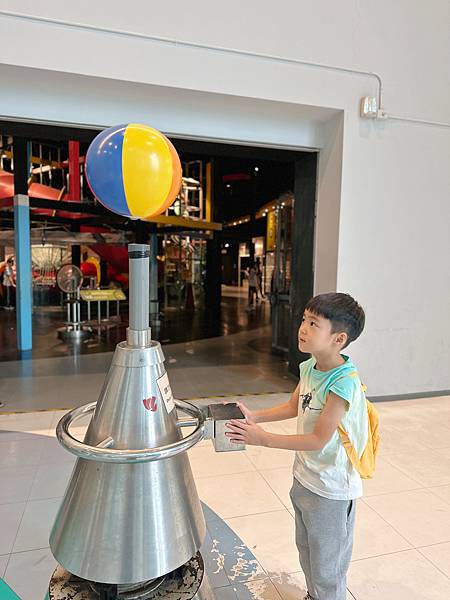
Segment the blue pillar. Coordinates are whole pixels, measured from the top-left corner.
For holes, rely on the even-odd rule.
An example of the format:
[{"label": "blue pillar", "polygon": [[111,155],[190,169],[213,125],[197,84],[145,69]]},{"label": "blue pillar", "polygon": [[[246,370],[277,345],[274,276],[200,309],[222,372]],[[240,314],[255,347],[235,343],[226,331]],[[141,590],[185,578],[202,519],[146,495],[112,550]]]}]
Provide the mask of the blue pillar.
[{"label": "blue pillar", "polygon": [[22,351],[32,349],[32,276],[30,230],[29,199],[28,195],[18,194],[14,196],[14,217],[15,239],[16,267],[16,307],[17,341],[18,349]]}]

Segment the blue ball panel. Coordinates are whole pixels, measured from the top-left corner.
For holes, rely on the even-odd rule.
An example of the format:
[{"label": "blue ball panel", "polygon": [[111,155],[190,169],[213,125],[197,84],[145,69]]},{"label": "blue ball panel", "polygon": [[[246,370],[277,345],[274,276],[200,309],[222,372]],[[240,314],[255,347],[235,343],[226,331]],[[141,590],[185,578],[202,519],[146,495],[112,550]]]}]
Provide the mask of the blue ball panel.
[{"label": "blue ball panel", "polygon": [[127,125],[122,125],[107,129],[100,133],[91,144],[88,150],[86,158],[86,174],[92,191],[101,203],[113,212],[126,216],[131,216],[126,200],[123,182],[122,167],[122,152],[124,135]]}]

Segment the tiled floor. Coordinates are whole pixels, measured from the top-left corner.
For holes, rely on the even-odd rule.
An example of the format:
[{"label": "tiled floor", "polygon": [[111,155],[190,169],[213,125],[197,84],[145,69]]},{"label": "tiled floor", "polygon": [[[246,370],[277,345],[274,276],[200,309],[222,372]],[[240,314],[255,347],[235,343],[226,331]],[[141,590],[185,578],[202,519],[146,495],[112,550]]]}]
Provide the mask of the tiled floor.
[{"label": "tiled floor", "polygon": [[[296,385],[295,378],[288,374],[285,359],[270,353],[270,343],[271,327],[267,326],[219,338],[213,338],[177,344],[163,345],[163,350],[166,360],[166,367],[170,374],[171,385],[176,397],[185,398],[246,393],[262,393],[292,390]],[[18,361],[0,362],[0,403],[4,403],[0,413],[70,408],[97,400],[112,359],[112,353],[89,354]]]},{"label": "tiled floor", "polygon": [[[381,414],[383,436],[382,449],[375,479],[365,483],[365,497],[359,501],[354,552],[348,578],[348,600],[442,600],[450,597],[450,396],[377,404]],[[294,542],[294,522],[288,494],[291,483],[292,453],[252,447],[245,452],[215,454],[210,443],[203,441],[189,453],[199,494],[204,503],[208,530],[203,551],[217,600],[248,600],[252,598],[268,600],[299,600],[306,589]],[[73,457],[59,447],[54,438],[54,427],[63,412],[50,412],[0,415],[0,574],[23,600],[42,600],[55,562],[48,548],[48,534],[74,462]],[[286,394],[270,394],[265,396],[249,396],[245,401],[251,406],[270,405],[288,398]],[[266,425],[274,432],[294,433],[294,420]],[[81,437],[83,430],[81,426],[75,430]]]}]

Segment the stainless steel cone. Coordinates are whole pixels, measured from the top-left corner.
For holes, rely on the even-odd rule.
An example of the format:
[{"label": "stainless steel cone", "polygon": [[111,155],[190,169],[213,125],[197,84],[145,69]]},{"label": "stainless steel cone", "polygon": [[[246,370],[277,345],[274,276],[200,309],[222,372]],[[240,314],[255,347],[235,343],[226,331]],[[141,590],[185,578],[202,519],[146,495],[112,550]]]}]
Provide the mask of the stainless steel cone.
[{"label": "stainless steel cone", "polygon": [[[205,522],[186,452],[169,458],[133,464],[119,464],[78,458],[50,537],[50,546],[55,559],[71,573],[88,580],[107,583],[134,583],[156,578],[177,568],[194,556],[201,545],[205,534]],[[164,358],[160,344],[133,333],[141,331],[136,328],[127,342],[120,343],[117,347],[94,414],[85,437],[85,443],[91,446],[105,445],[112,440],[112,449],[142,449],[155,448],[176,442],[182,438],[163,362]],[[132,347],[129,340],[138,340],[141,346]]]}]

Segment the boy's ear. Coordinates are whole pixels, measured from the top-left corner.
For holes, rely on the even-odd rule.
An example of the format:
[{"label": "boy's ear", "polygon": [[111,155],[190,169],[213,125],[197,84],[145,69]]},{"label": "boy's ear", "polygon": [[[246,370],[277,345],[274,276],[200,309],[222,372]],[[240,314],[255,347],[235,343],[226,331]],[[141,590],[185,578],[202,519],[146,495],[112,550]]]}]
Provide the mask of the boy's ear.
[{"label": "boy's ear", "polygon": [[337,333],[335,338],[335,342],[341,346],[344,347],[348,340],[348,334],[345,332],[339,332],[341,333]]}]

